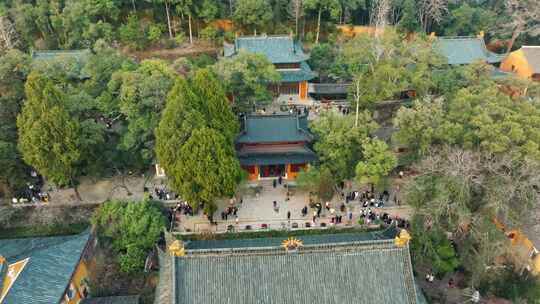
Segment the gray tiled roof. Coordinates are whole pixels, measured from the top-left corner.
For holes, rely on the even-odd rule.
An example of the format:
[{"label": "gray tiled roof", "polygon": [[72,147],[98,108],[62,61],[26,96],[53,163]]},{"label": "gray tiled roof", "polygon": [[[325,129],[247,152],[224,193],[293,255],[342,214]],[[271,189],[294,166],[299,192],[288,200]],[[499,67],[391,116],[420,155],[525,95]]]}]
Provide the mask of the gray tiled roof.
[{"label": "gray tiled roof", "polygon": [[28,263],[20,274],[8,293],[2,304],[50,304],[59,302],[81,257],[90,235],[89,230],[80,234],[67,236],[35,238],[13,239],[8,239],[0,240],[0,255],[2,255],[11,263],[27,258],[29,258]]},{"label": "gray tiled roof", "polygon": [[484,61],[490,63],[499,63],[504,57],[504,55],[500,55],[487,50],[484,40],[479,37],[438,37],[435,43],[435,47],[440,51],[442,55],[446,57],[449,65],[470,64],[476,61]]},{"label": "gray tiled roof", "polygon": [[533,73],[540,73],[540,46],[522,46],[522,50]]},{"label": "gray tiled roof", "polygon": [[69,57],[78,59],[82,59],[88,57],[90,54],[90,50],[86,49],[81,49],[83,50],[53,50],[33,51],[32,54],[32,58],[35,59],[41,60],[42,59],[52,59],[62,57]]},{"label": "gray tiled roof", "polygon": [[240,37],[236,38],[234,45],[224,44],[224,54],[226,58],[237,54],[239,50],[243,49],[249,52],[263,54],[273,63],[290,63],[301,62],[309,59],[309,56],[304,53],[300,42],[295,42],[291,36],[272,36],[263,35],[259,36]]},{"label": "gray tiled roof", "polygon": [[284,145],[280,146],[276,146],[277,148],[261,146],[249,149],[245,148],[238,151],[237,155],[241,164],[244,165],[265,165],[288,164],[301,164],[314,162],[317,158],[315,153],[310,149],[304,145]]},{"label": "gray tiled roof", "polygon": [[392,240],[370,241],[312,245],[305,245],[294,253],[287,253],[284,249],[277,247],[194,250],[187,250],[187,256],[175,259],[176,304],[223,303],[248,304],[259,303],[285,304],[292,303],[300,304],[323,303],[327,304],[378,303],[383,304],[418,303],[408,247],[396,247]]},{"label": "gray tiled roof", "polygon": [[316,77],[317,73],[312,71],[308,64],[305,62],[301,62],[300,67],[300,69],[294,70],[278,70],[281,75],[281,82],[294,82],[307,81],[312,79]]},{"label": "gray tiled roof", "polygon": [[88,298],[81,301],[81,304],[138,304],[139,302],[139,296],[135,295],[136,296],[120,296],[106,297]]},{"label": "gray tiled roof", "polygon": [[287,115],[255,115],[247,116],[244,121],[243,130],[237,139],[237,143],[266,143],[287,142],[308,141],[312,141],[312,136],[303,126],[307,125],[300,120],[307,120],[306,116]]}]

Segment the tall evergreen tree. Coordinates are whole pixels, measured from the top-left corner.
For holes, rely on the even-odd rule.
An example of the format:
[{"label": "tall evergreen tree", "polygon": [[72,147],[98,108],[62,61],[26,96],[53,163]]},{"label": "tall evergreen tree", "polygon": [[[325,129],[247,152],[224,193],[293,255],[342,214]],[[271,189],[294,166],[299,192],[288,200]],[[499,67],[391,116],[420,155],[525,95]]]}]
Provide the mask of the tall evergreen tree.
[{"label": "tall evergreen tree", "polygon": [[235,155],[233,140],[238,131],[238,125],[223,90],[216,77],[207,70],[200,70],[190,80],[179,79],[170,92],[162,118],[156,130],[156,154],[160,165],[164,168],[169,180],[171,187],[192,204],[204,203],[207,214],[211,215],[215,208],[214,200],[224,196],[229,196],[233,194],[242,175],[239,163]]},{"label": "tall evergreen tree", "polygon": [[81,153],[79,145],[79,138],[81,131],[79,123],[73,120],[64,106],[64,95],[56,88],[52,82],[41,75],[33,73],[29,76],[26,86],[26,92],[27,100],[17,120],[17,124],[19,132],[19,148],[22,153],[24,160],[38,170],[45,178],[58,185],[74,185],[77,174],[76,166],[81,157]]}]

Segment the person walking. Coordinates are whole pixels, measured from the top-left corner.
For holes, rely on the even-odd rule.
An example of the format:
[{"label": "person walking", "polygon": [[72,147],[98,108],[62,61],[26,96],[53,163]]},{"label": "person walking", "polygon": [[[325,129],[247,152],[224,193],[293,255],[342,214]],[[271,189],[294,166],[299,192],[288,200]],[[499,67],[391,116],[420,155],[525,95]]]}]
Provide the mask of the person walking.
[{"label": "person walking", "polygon": [[291,217],[291,213],[289,210],[287,213],[287,220],[290,221]]}]

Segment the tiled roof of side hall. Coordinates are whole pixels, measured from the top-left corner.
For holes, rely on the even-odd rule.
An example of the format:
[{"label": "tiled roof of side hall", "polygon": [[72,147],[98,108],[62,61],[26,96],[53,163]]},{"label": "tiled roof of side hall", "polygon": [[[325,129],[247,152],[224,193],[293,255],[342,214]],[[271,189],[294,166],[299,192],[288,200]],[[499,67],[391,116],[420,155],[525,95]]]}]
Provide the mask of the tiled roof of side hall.
[{"label": "tiled roof of side hall", "polygon": [[32,51],[32,55],[31,53],[33,59],[51,59],[61,57],[72,57],[77,59],[81,59],[90,55],[91,54],[90,50],[86,49],[82,49],[80,50],[40,50]]},{"label": "tiled roof of side hall", "polygon": [[187,250],[186,256],[175,259],[175,304],[195,304],[232,303],[241,304],[262,303],[282,304],[291,303],[305,304],[312,303],[340,304],[359,303],[390,303],[394,304],[419,302],[414,281],[408,246],[397,247],[392,239],[385,240],[340,242],[327,244],[306,244],[294,252],[287,252],[281,247],[260,247]]},{"label": "tiled roof of side hall", "polygon": [[302,121],[308,119],[304,116],[287,115],[251,115],[246,117],[243,123],[243,129],[241,133],[237,138],[236,143],[267,143],[290,142],[306,142],[312,140],[312,136],[306,128],[307,123]]},{"label": "tiled roof of side hall", "polygon": [[273,63],[292,63],[301,62],[309,59],[309,56],[303,52],[302,46],[300,42],[296,41],[290,36],[273,36],[262,35],[258,36],[248,36],[236,38],[234,44],[224,44],[224,56],[229,57],[237,54],[239,50],[245,50],[253,53],[264,54]]},{"label": "tiled roof of side hall", "polygon": [[308,64],[304,61],[300,63],[300,69],[280,70],[277,71],[281,74],[281,82],[294,82],[307,81],[311,80],[316,77],[317,77],[317,73],[311,70],[311,69]]},{"label": "tiled roof of side hall", "polygon": [[45,304],[58,303],[62,296],[79,261],[90,236],[90,232],[87,231],[80,234],[67,236],[14,239],[6,239],[0,240],[0,255],[3,255],[9,263],[13,263],[28,258],[27,264],[17,278],[7,294],[2,304],[18,304],[22,303]]},{"label": "tiled roof of side hall", "polygon": [[482,37],[463,36],[461,37],[438,37],[434,44],[436,48],[440,51],[442,55],[446,57],[449,65],[470,64],[476,61],[484,61],[490,63],[498,63],[503,59],[505,55],[499,55],[488,50]]}]

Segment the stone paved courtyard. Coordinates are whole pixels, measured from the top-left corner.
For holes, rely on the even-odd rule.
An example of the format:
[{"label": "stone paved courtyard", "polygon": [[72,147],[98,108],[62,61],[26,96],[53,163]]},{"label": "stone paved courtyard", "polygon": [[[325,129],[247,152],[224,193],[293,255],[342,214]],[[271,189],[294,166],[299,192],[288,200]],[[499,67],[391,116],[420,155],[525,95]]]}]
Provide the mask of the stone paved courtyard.
[{"label": "stone paved courtyard", "polygon": [[[246,230],[246,226],[250,225],[253,230],[262,230],[262,224],[266,224],[269,229],[287,229],[292,227],[293,223],[297,223],[299,228],[305,228],[305,224],[312,222],[313,213],[316,209],[309,208],[309,198],[306,192],[298,190],[293,190],[294,194],[286,202],[286,189],[282,184],[273,189],[272,181],[262,181],[257,184],[262,186],[262,190],[259,195],[244,195],[242,205],[238,202],[234,205],[238,207],[238,222],[232,214],[226,220],[222,220],[220,214],[230,205],[230,201],[220,201],[214,219],[218,225],[211,225],[207,219],[201,214],[193,216],[181,215],[176,230],[181,233],[190,232],[225,232],[230,224],[237,231]],[[336,209],[336,215],[343,215],[343,221],[337,226],[345,226],[351,224],[356,225],[362,207],[358,201],[347,203],[345,212],[339,212],[340,206],[344,201],[337,195],[331,203],[330,207]],[[394,217],[409,218],[411,212],[409,207],[389,206],[382,208],[370,208],[378,214],[385,212]],[[324,207],[321,216],[315,222],[315,226],[320,228],[321,223],[325,223],[328,227],[332,226],[330,213]],[[304,206],[308,206],[308,216],[302,217],[301,210]],[[353,219],[350,224],[347,217],[349,211],[353,213]],[[273,209],[273,201],[277,201],[278,211]],[[287,221],[287,214],[290,210],[292,219]]]}]

